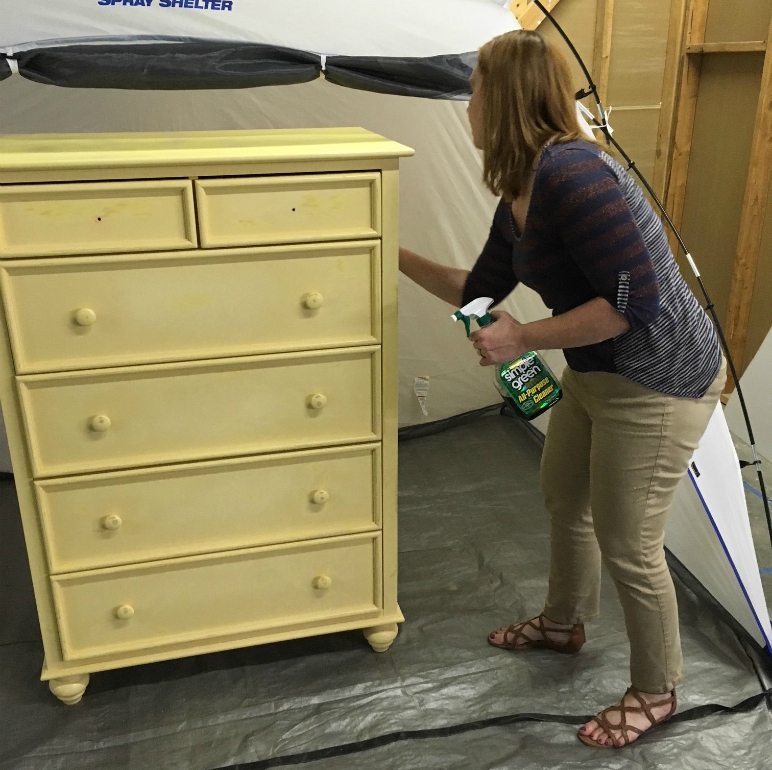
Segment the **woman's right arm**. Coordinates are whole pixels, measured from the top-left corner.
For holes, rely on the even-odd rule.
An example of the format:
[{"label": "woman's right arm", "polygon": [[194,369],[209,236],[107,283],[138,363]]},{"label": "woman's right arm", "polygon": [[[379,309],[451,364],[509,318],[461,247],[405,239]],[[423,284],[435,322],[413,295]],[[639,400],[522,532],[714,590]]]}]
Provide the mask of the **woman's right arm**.
[{"label": "woman's right arm", "polygon": [[462,299],[464,286],[471,271],[442,265],[425,258],[405,248],[400,247],[399,254],[399,268],[405,275],[427,291],[457,308],[462,306]]},{"label": "woman's right arm", "polygon": [[511,214],[508,204],[501,200],[495,214],[486,243],[471,271],[442,265],[422,257],[407,249],[401,247],[399,251],[399,270],[429,292],[458,308],[479,297],[491,297],[497,305],[514,289],[518,281],[514,273],[512,261],[512,242],[505,235]]}]

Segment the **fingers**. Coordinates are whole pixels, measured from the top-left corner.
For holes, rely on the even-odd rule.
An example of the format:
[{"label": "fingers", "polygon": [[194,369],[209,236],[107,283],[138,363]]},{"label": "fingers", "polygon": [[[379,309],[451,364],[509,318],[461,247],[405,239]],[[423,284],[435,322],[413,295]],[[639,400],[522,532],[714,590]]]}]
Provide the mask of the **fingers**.
[{"label": "fingers", "polygon": [[480,358],[480,366],[490,366],[494,365],[495,361],[485,353],[481,351],[477,351]]},{"label": "fingers", "polygon": [[489,352],[482,344],[479,343],[474,345],[475,351],[477,355],[481,358],[481,363],[488,356]]}]

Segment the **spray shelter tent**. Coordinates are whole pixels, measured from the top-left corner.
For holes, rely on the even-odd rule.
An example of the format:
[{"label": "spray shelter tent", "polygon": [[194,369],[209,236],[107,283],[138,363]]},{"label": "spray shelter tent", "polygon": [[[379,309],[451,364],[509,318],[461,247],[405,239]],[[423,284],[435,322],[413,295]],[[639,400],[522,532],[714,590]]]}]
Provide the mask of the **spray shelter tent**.
[{"label": "spray shelter tent", "polygon": [[[0,133],[152,131],[308,127],[359,125],[415,148],[416,156],[404,164],[401,176],[401,240],[404,245],[446,264],[469,268],[485,240],[496,202],[481,183],[481,160],[470,139],[464,104],[477,48],[492,37],[519,27],[507,4],[494,0],[345,0],[277,2],[273,0],[47,0],[26,3],[0,0]],[[676,497],[666,542],[674,563],[695,578],[757,647],[772,652],[772,631],[756,560],[738,461],[722,410],[719,405]],[[497,402],[489,371],[479,367],[460,328],[450,323],[449,307],[404,279],[400,287],[400,423],[405,426],[444,419]],[[526,322],[549,313],[534,292],[520,286],[501,306]],[[413,389],[417,378],[430,383],[424,413]],[[545,358],[558,372],[564,363],[560,351],[546,351]],[[546,428],[546,415],[536,426]]]}]

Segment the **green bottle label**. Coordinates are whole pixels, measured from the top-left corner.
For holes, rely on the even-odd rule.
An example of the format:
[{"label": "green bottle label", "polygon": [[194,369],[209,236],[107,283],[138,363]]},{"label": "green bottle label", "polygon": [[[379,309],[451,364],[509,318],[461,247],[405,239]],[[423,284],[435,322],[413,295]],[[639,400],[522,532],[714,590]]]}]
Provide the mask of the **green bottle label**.
[{"label": "green bottle label", "polygon": [[535,352],[530,352],[516,360],[500,367],[498,373],[498,378],[502,387],[517,408],[526,419],[532,420],[558,402],[562,397],[560,386],[550,371],[541,361]]}]

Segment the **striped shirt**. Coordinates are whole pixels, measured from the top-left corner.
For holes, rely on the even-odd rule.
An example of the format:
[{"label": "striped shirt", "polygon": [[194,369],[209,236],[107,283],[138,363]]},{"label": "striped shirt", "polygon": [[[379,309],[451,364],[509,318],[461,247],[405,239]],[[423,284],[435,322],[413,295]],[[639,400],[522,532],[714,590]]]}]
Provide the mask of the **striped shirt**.
[{"label": "striped shirt", "polygon": [[596,146],[582,140],[546,146],[539,161],[524,231],[520,237],[510,207],[503,199],[496,210],[487,243],[466,281],[463,296],[464,305],[479,296],[488,296],[500,303],[520,282],[536,291],[555,316],[563,314],[597,297],[603,297],[625,317],[631,327],[625,333],[601,343],[564,350],[569,367],[580,372],[598,371],[616,373],[663,394],[698,399],[706,394],[721,366],[721,351],[713,325],[679,272],[661,222],[638,186],[624,168]]}]

